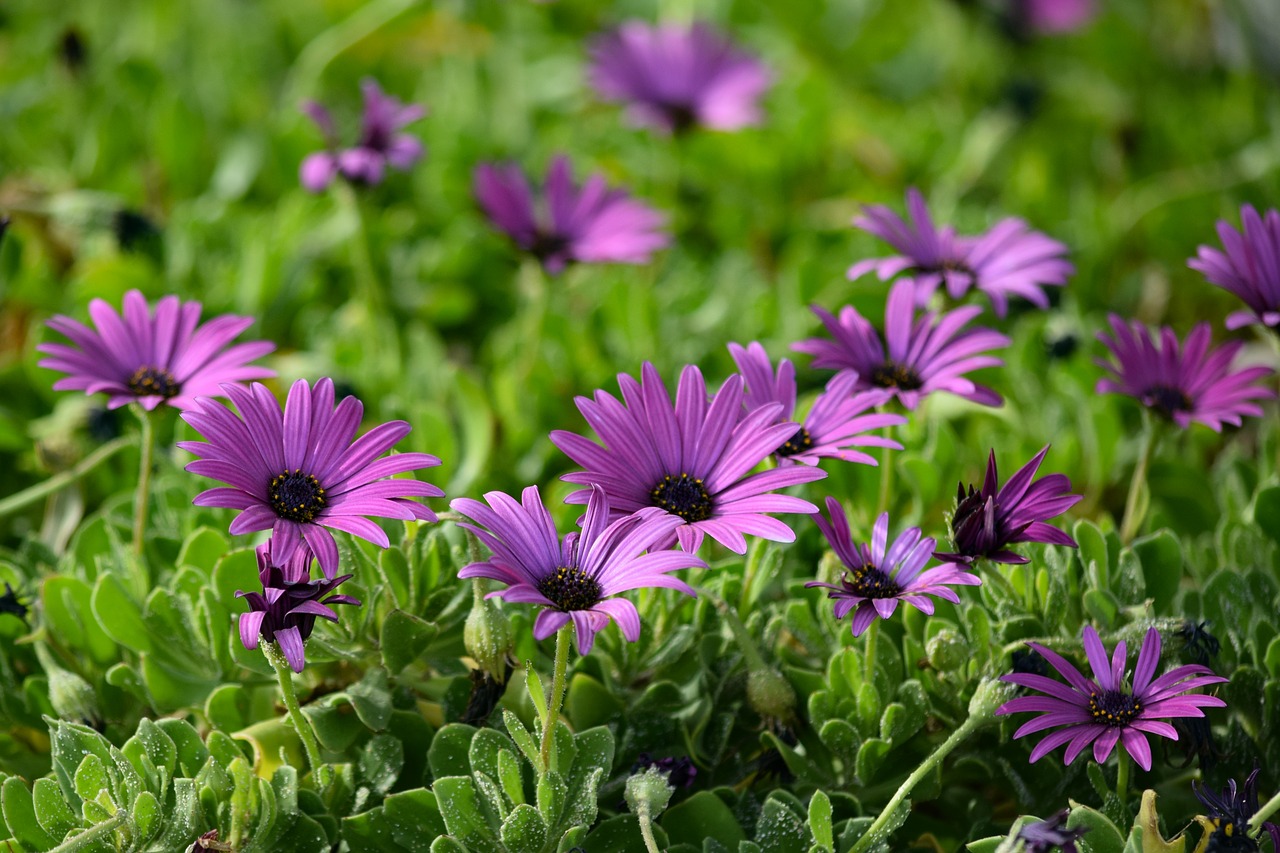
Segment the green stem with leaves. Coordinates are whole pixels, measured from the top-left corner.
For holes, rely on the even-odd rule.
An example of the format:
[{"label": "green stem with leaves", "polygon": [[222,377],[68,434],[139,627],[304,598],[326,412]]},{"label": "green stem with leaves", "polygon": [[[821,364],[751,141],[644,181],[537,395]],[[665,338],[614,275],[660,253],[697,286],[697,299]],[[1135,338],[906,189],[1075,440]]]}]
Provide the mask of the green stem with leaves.
[{"label": "green stem with leaves", "polygon": [[135,555],[141,556],[144,548],[148,513],[150,501],[150,486],[152,473],[155,441],[154,432],[153,413],[145,410],[140,406],[133,407],[141,425],[140,443],[139,448],[140,462],[139,473],[134,505],[132,549]]},{"label": "green stem with leaves", "polygon": [[541,745],[541,756],[543,766],[551,770],[551,750],[555,729],[564,695],[570,643],[570,625],[566,624],[557,633],[556,650],[551,693],[548,698],[548,705],[544,719],[544,726]]},{"label": "green stem with leaves", "polygon": [[85,457],[73,467],[17,493],[0,500],[0,517],[10,514],[53,494],[84,476],[126,447],[134,444],[131,437],[121,437],[109,442]]},{"label": "green stem with leaves", "polygon": [[331,779],[331,769],[322,761],[318,740],[311,725],[303,713],[292,682],[292,671],[282,652],[274,642],[263,640],[261,645],[264,655],[275,671],[283,699],[295,729],[301,739],[314,775],[321,788],[327,788]]},{"label": "green stem with leaves", "polygon": [[1147,483],[1147,473],[1156,438],[1156,424],[1148,412],[1144,409],[1143,414],[1142,443],[1139,457],[1134,470],[1126,500],[1124,515],[1119,534],[1122,544],[1129,544],[1140,529],[1146,515],[1150,500],[1149,487]]}]

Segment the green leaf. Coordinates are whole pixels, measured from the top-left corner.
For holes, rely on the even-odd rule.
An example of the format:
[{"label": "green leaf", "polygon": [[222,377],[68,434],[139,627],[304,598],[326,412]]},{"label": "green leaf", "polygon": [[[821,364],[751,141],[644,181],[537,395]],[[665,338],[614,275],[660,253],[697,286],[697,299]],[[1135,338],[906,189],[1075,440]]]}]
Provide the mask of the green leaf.
[{"label": "green leaf", "polygon": [[55,847],[60,839],[50,836],[40,823],[33,805],[32,795],[20,779],[13,777],[5,779],[0,789],[0,811],[3,815],[4,821],[12,835],[23,846],[32,850],[47,850]]},{"label": "green leaf", "polygon": [[377,734],[370,739],[361,752],[359,762],[360,778],[379,798],[391,790],[397,780],[404,765],[404,746],[399,739],[390,734]]},{"label": "green leaf", "polygon": [[141,658],[141,672],[144,685],[156,709],[166,713],[203,706],[210,692],[219,682],[192,674],[190,670],[178,671],[161,662],[150,653],[142,653]]},{"label": "green leaf", "polygon": [[140,841],[149,840],[155,832],[161,828],[161,807],[155,796],[150,791],[144,791],[133,803],[131,809],[131,816],[137,831],[137,836]]},{"label": "green leaf", "polygon": [[177,566],[189,566],[204,570],[205,575],[211,575],[219,560],[223,558],[230,546],[228,539],[222,532],[208,527],[199,527],[190,533],[184,541],[180,550],[177,562]]},{"label": "green leaf", "polygon": [[40,825],[53,839],[64,839],[68,832],[80,825],[78,818],[67,804],[56,781],[49,778],[40,778],[34,782],[31,796],[35,817]]},{"label": "green leaf", "polygon": [[428,764],[433,778],[439,779],[444,777],[465,775],[471,772],[469,757],[470,743],[477,730],[472,726],[455,723],[449,723],[437,731],[428,750]]},{"label": "green leaf", "polygon": [[177,749],[172,739],[155,723],[144,717],[139,723],[136,734],[120,749],[134,764],[139,773],[145,775],[137,759],[140,753],[144,753],[155,768],[163,768],[167,773],[169,778],[173,778],[177,763]]},{"label": "green leaf", "polygon": [[537,809],[527,804],[515,806],[502,825],[500,835],[502,843],[513,853],[538,853],[546,842],[547,830]]},{"label": "green leaf", "polygon": [[687,799],[671,807],[662,815],[661,824],[672,843],[689,843],[701,845],[704,838],[712,838],[732,850],[736,850],[738,843],[747,838],[737,819],[724,800],[709,791],[698,791]]},{"label": "green leaf", "polygon": [[577,729],[584,729],[604,725],[619,718],[625,707],[624,703],[596,679],[584,673],[575,673],[570,680],[565,703],[565,713]]},{"label": "green leaf", "polygon": [[154,651],[155,647],[148,629],[143,620],[141,608],[128,594],[118,577],[113,573],[106,573],[99,576],[92,592],[91,605],[94,616],[105,633],[118,644],[139,653]]},{"label": "green leaf", "polygon": [[157,726],[168,736],[175,746],[177,761],[177,775],[194,777],[210,755],[199,734],[191,724],[181,719],[168,718],[157,721]]},{"label": "green leaf", "polygon": [[1095,588],[1110,589],[1110,562],[1107,544],[1102,532],[1092,521],[1081,519],[1074,524],[1073,535],[1079,546],[1079,558]]},{"label": "green leaf", "polygon": [[84,581],[74,577],[56,575],[45,580],[41,588],[41,599],[50,631],[67,647],[87,652],[90,658],[100,666],[112,664],[120,658],[119,646],[107,634],[94,616],[91,605],[92,590]]},{"label": "green leaf", "polygon": [[1253,515],[1254,521],[1264,534],[1274,542],[1280,545],[1280,485],[1273,485],[1262,489],[1258,492],[1254,502]]},{"label": "green leaf", "polygon": [[878,738],[869,738],[863,742],[858,752],[856,762],[856,771],[859,781],[864,785],[869,784],[875,777],[891,749],[890,743]]},{"label": "green leaf", "polygon": [[756,826],[755,840],[763,853],[806,853],[811,839],[805,818],[795,813],[790,806],[781,800],[778,792],[773,792],[765,802]]},{"label": "green leaf", "polygon": [[[594,828],[579,845],[585,853],[646,853],[647,849],[644,842],[637,818],[632,813],[614,817],[604,821]],[[660,825],[654,825],[653,830],[659,849],[664,850],[669,846],[667,836]]]},{"label": "green leaf", "polygon": [[1089,830],[1087,838],[1091,853],[1123,853],[1124,839],[1114,823],[1099,811],[1070,800],[1071,810],[1066,823],[1068,830],[1086,826]]},{"label": "green leaf", "polygon": [[522,775],[519,760],[513,752],[503,750],[498,753],[497,764],[498,771],[497,778],[505,794],[512,803],[517,805],[525,802]]},{"label": "green leaf", "polygon": [[567,795],[567,786],[561,774],[550,769],[538,780],[536,788],[536,797],[537,807],[542,816],[543,820],[548,827],[557,827],[564,809]]},{"label": "green leaf", "polygon": [[89,754],[82,760],[74,776],[74,785],[76,793],[84,800],[95,800],[100,792],[105,791],[110,795],[111,787],[104,763],[97,755]]},{"label": "green leaf", "polygon": [[522,722],[509,709],[503,709],[503,717],[508,733],[534,768],[542,768],[542,762],[540,748]]},{"label": "green leaf", "polygon": [[819,790],[813,794],[809,804],[808,819],[808,824],[815,843],[825,850],[834,851],[834,838],[832,820],[832,808],[830,799],[823,791]]},{"label": "green leaf", "polygon": [[348,688],[347,692],[357,716],[369,728],[375,731],[382,731],[386,729],[392,712],[392,704],[387,671],[379,666],[369,670],[360,681]]},{"label": "green leaf", "polygon": [[1166,528],[1135,541],[1132,546],[1140,561],[1147,595],[1153,598],[1155,613],[1165,613],[1171,607],[1184,573],[1184,559],[1181,545],[1175,536]]},{"label": "green leaf", "polygon": [[461,777],[436,778],[433,789],[439,805],[439,810],[449,834],[468,847],[475,847],[479,849],[493,849],[496,839],[485,818],[479,803],[474,782],[469,776]]},{"label": "green leaf", "polygon": [[387,671],[391,673],[398,673],[419,659],[431,642],[439,632],[438,626],[403,610],[395,609],[390,612],[384,620],[382,626],[380,644],[383,661]]},{"label": "green leaf", "polygon": [[1119,604],[1112,593],[1106,589],[1088,589],[1083,596],[1083,601],[1086,611],[1090,614],[1091,618],[1099,623],[1101,627],[1108,629],[1115,627],[1119,614]]}]

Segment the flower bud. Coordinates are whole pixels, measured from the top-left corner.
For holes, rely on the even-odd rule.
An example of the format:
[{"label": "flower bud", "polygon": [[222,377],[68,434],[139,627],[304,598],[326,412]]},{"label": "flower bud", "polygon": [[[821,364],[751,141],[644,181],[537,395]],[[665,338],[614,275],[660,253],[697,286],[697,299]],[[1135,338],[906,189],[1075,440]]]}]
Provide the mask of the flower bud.
[{"label": "flower bud", "polygon": [[952,672],[960,669],[969,661],[970,650],[967,642],[955,629],[943,628],[926,643],[926,651],[930,665],[939,672]]},{"label": "flower bud", "polygon": [[632,813],[638,815],[647,815],[654,819],[664,811],[675,789],[669,783],[666,776],[655,767],[650,767],[643,773],[630,776],[626,782],[625,799]]},{"label": "flower bud", "polygon": [[82,677],[59,666],[43,645],[36,645],[37,656],[46,674],[51,704],[59,718],[72,721],[81,721],[93,725],[101,725],[101,717],[98,709],[96,693],[90,684]]},{"label": "flower bud", "polygon": [[792,718],[796,702],[796,694],[791,685],[783,675],[775,669],[759,668],[749,672],[747,687],[747,696],[749,704],[761,716],[784,720]]},{"label": "flower bud", "polygon": [[481,670],[487,673],[498,683],[504,683],[506,675],[505,661],[512,648],[512,633],[508,619],[492,600],[480,598],[475,603],[465,623],[464,630],[464,645],[468,655],[474,659]]},{"label": "flower bud", "polygon": [[978,717],[986,719],[992,719],[997,708],[1014,697],[1015,689],[1014,685],[994,679],[984,678],[979,684],[969,703],[968,710],[970,717]]}]

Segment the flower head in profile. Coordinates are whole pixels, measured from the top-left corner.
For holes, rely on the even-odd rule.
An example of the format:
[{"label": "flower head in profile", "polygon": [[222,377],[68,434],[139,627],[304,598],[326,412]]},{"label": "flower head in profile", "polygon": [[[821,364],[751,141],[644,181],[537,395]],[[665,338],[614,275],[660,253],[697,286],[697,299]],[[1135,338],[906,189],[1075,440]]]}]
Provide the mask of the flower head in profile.
[{"label": "flower head in profile", "polygon": [[182,417],[207,440],[177,445],[201,458],[187,465],[185,470],[229,484],[202,492],[193,502],[198,505],[242,510],[229,527],[232,535],[271,529],[271,557],[282,567],[304,546],[315,554],[327,579],[335,575],[339,554],[330,530],[344,531],[385,548],[390,545],[386,533],[368,517],[434,521],[434,513],[415,498],[444,496],[439,487],[414,479],[385,479],[440,464],[439,458],[423,453],[403,453],[378,459],[412,429],[400,420],[379,425],[353,442],[363,414],[362,403],[348,395],[334,408],[334,382],[324,377],[312,389],[304,379],[293,384],[283,409],[267,387],[255,382],[251,388],[223,386],[240,414],[217,402],[203,397]]},{"label": "flower head in profile", "polygon": [[992,301],[997,317],[1006,315],[1010,296],[1022,298],[1043,309],[1050,304],[1042,286],[1061,286],[1075,269],[1065,258],[1067,246],[1029,228],[1021,219],[1005,218],[980,237],[960,237],[951,226],[936,227],[921,193],[913,187],[907,191],[908,221],[883,205],[870,205],[854,221],[854,226],[881,238],[901,254],[884,258],[863,260],[850,267],[847,274],[850,281],[874,270],[883,281],[905,273],[915,284],[916,303],[924,305],[940,285],[956,300],[973,288],[983,291]]},{"label": "flower head in profile", "polygon": [[646,263],[653,253],[669,245],[671,239],[664,230],[665,216],[632,198],[622,189],[610,189],[602,176],[593,175],[580,187],[574,183],[568,159],[560,155],[552,161],[541,197],[536,199],[521,169],[513,164],[481,164],[475,171],[475,195],[492,224],[540,261],[546,271],[556,275],[572,262],[600,263],[609,262],[636,264]]},{"label": "flower head in profile", "polygon": [[589,653],[596,635],[612,618],[630,643],[639,639],[641,624],[638,610],[629,600],[613,597],[623,592],[643,588],[668,588],[695,595],[689,585],[667,573],[693,567],[705,567],[705,563],[690,553],[660,549],[659,544],[668,538],[681,519],[653,508],[610,521],[611,511],[607,494],[599,487],[592,487],[580,532],[571,532],[561,539],[535,485],[525,489],[520,503],[502,492],[487,492],[484,503],[462,497],[451,502],[452,509],[474,522],[460,525],[474,533],[491,552],[490,560],[466,565],[459,573],[459,578],[482,577],[506,583],[506,588],[488,594],[510,602],[542,605],[533,627],[534,638],[544,640],[572,620],[580,655]]},{"label": "flower head in profile", "polygon": [[106,393],[111,410],[135,401],[149,411],[165,404],[185,411],[194,407],[196,396],[222,396],[221,385],[275,376],[274,371],[250,363],[274,350],[274,343],[259,341],[231,344],[253,322],[252,318],[223,314],[200,326],[201,303],[181,301],[175,296],[164,296],[152,309],[139,291],[131,290],[124,295],[122,315],[102,299],[93,299],[88,307],[94,328],[62,315],[50,319],[47,326],[67,337],[71,343],[44,343],[36,348],[47,355],[38,365],[68,374],[53,385],[54,390],[81,390],[87,394]]},{"label": "flower head in profile", "polygon": [[1197,421],[1219,432],[1223,423],[1240,426],[1243,416],[1262,416],[1262,409],[1255,401],[1274,397],[1276,393],[1256,383],[1274,372],[1268,367],[1257,366],[1231,372],[1231,363],[1244,343],[1230,342],[1214,350],[1210,350],[1211,334],[1209,323],[1198,323],[1182,343],[1170,327],[1161,327],[1157,343],[1146,327],[1136,322],[1127,323],[1115,314],[1109,316],[1112,333],[1100,332],[1097,336],[1107,347],[1115,362],[1100,360],[1096,363],[1111,373],[1097,383],[1096,393],[1117,393],[1131,396],[1153,411],[1184,429]]},{"label": "flower head in profile", "polygon": [[845,513],[838,500],[828,496],[826,503],[830,521],[819,515],[815,516],[816,522],[846,569],[839,584],[829,584],[815,581],[806,583],[805,587],[821,587],[829,589],[828,598],[835,600],[834,615],[839,620],[852,611],[851,629],[853,636],[860,636],[877,618],[889,619],[902,601],[927,614],[935,612],[930,595],[955,603],[960,600],[951,586],[982,584],[978,577],[953,565],[946,565],[923,571],[931,557],[936,541],[931,538],[922,538],[920,528],[910,528],[904,531],[890,544],[888,540],[888,513],[882,513],[875,523],[871,543],[854,544]]},{"label": "flower head in profile", "polygon": [[718,130],[733,130],[761,123],[762,115],[758,101],[772,81],[770,73],[760,61],[740,50],[706,23],[652,26],[634,20],[596,38],[591,45],[590,79],[593,87],[604,100],[626,104],[631,122],[670,133],[680,133],[697,126]]},{"label": "flower head in profile", "polygon": [[1034,481],[1034,477],[1049,449],[1048,444],[1001,487],[993,450],[990,451],[984,482],[979,491],[970,485],[966,494],[963,482],[958,485],[957,504],[951,522],[954,553],[939,553],[934,556],[945,561],[970,564],[980,559],[1009,564],[1025,564],[1029,559],[1007,549],[1009,545],[1022,542],[1037,542],[1077,547],[1077,543],[1063,531],[1046,523],[1080,501],[1084,496],[1071,494],[1070,480],[1063,474],[1051,474]]},{"label": "flower head in profile", "polygon": [[1057,652],[1031,641],[1026,644],[1041,654],[1066,680],[1066,684],[1044,676],[1017,673],[1001,676],[1001,680],[1038,691],[1042,696],[1021,696],[1003,704],[995,713],[1042,712],[1039,716],[1023,724],[1014,734],[1015,739],[1048,729],[1057,729],[1039,742],[1029,756],[1032,763],[1066,743],[1065,764],[1070,764],[1085,747],[1092,746],[1094,759],[1101,764],[1108,758],[1118,741],[1144,771],[1152,767],[1148,733],[1177,740],[1177,733],[1166,719],[1203,716],[1204,707],[1225,707],[1225,702],[1217,696],[1187,693],[1196,688],[1228,681],[1203,666],[1193,664],[1176,667],[1158,678],[1154,678],[1162,647],[1159,631],[1153,627],[1146,632],[1129,687],[1125,686],[1127,644],[1118,642],[1110,661],[1094,627],[1084,626],[1083,644],[1094,678],[1086,678]]},{"label": "flower head in profile", "polygon": [[855,390],[886,389],[912,411],[926,395],[944,390],[983,405],[1000,406],[1003,398],[991,388],[974,383],[963,375],[972,370],[1004,363],[988,351],[1008,345],[1008,337],[987,328],[964,329],[965,325],[982,311],[974,305],[939,314],[928,311],[916,317],[912,282],[902,279],[891,288],[885,314],[884,337],[852,306],[843,307],[838,318],[818,306],[813,307],[832,338],[811,338],[795,344],[792,349],[814,356],[813,367],[847,371],[856,376]]},{"label": "flower head in profile", "polygon": [[301,164],[299,176],[303,187],[312,192],[322,192],[338,175],[357,184],[373,185],[380,184],[388,167],[403,171],[409,169],[423,156],[424,148],[418,137],[400,132],[403,127],[420,119],[425,115],[425,109],[419,105],[402,103],[393,97],[384,94],[376,81],[366,78],[361,84],[364,103],[364,111],[360,136],[356,144],[349,148],[340,148],[336,126],[328,110],[317,102],[309,101],[302,107],[325,135],[327,150],[311,154]]},{"label": "flower head in profile", "polygon": [[[800,464],[817,465],[821,458],[834,458],[876,466],[877,460],[857,447],[884,447],[901,450],[901,444],[883,436],[869,435],[870,431],[907,423],[906,417],[895,414],[865,413],[886,400],[891,395],[881,390],[853,393],[858,378],[850,374],[841,374],[833,378],[815,401],[800,428],[773,452],[779,465]],[[745,411],[749,412],[769,404],[781,404],[782,408],[775,419],[779,422],[790,422],[795,409],[797,393],[794,367],[788,359],[782,359],[775,374],[770,358],[760,344],[754,342],[745,348],[735,343],[729,344],[730,352],[745,382]]]},{"label": "flower head in profile", "polygon": [[258,546],[257,557],[262,591],[236,591],[236,597],[243,597],[251,610],[238,616],[241,641],[246,649],[255,650],[261,636],[276,644],[294,671],[301,672],[305,664],[304,644],[311,634],[317,618],[338,622],[338,614],[331,607],[338,604],[361,605],[359,600],[347,595],[332,593],[338,586],[350,578],[350,574],[318,580],[311,580],[310,567],[315,555],[305,545],[295,548],[289,557],[277,565],[271,556],[272,542]]},{"label": "flower head in profile", "polygon": [[[1205,807],[1207,814],[1196,819],[1204,826],[1208,839],[1199,849],[1207,851],[1259,851],[1258,845],[1249,835],[1250,821],[1259,809],[1258,796],[1256,787],[1260,769],[1255,767],[1242,787],[1238,787],[1235,779],[1229,779],[1228,784],[1219,794],[1192,780],[1193,793]],[[1274,850],[1280,851],[1280,826],[1266,820],[1262,825],[1270,835]]]},{"label": "flower head in profile", "polygon": [[1255,322],[1280,332],[1280,211],[1271,208],[1262,217],[1253,206],[1247,205],[1241,208],[1242,230],[1237,231],[1224,221],[1217,222],[1217,230],[1225,252],[1206,245],[1198,246],[1196,258],[1188,260],[1188,266],[1204,274],[1209,282],[1232,293],[1245,303],[1249,310],[1231,313],[1226,320],[1226,327],[1232,330]]},{"label": "flower head in profile", "polygon": [[1070,809],[1063,809],[1046,820],[1028,823],[1020,828],[1016,837],[1023,844],[1021,853],[1050,853],[1058,848],[1064,853],[1080,853],[1075,842],[1089,831],[1089,826],[1081,826],[1071,829],[1066,827]]},{"label": "flower head in profile", "polygon": [[568,503],[586,503],[595,484],[604,489],[615,517],[655,506],[679,521],[673,531],[684,551],[695,552],[707,535],[739,554],[746,551],[745,533],[783,542],[795,541],[795,533],[788,525],[764,513],[779,512],[816,513],[815,505],[793,496],[772,493],[779,489],[824,478],[826,473],[811,466],[791,466],[749,473],[796,432],[796,424],[775,422],[782,406],[769,403],[739,418],[744,400],[741,377],[731,376],[709,402],[704,378],[696,366],[686,366],[682,372],[674,406],[656,368],[645,362],[640,383],[625,373],[618,376],[623,402],[600,390],[593,400],[577,397],[577,406],[604,445],[560,429],[551,434],[552,443],[585,469],[564,475],[562,480],[587,486],[569,495]]}]

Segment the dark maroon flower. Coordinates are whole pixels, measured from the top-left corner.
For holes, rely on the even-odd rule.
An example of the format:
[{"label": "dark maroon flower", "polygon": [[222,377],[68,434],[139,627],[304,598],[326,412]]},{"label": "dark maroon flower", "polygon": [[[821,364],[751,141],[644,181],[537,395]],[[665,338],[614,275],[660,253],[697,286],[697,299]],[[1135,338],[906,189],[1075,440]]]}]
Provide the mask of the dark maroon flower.
[{"label": "dark maroon flower", "polygon": [[[1238,788],[1235,779],[1229,779],[1227,787],[1223,788],[1220,794],[1216,794],[1205,786],[1192,780],[1193,791],[1207,811],[1209,838],[1197,849],[1210,853],[1215,850],[1219,853],[1242,853],[1260,850],[1257,844],[1248,834],[1250,821],[1259,809],[1258,796],[1256,786],[1261,769],[1255,768],[1248,776],[1243,786]],[[1280,851],[1280,826],[1267,820],[1262,825],[1271,836],[1274,850]]]}]

